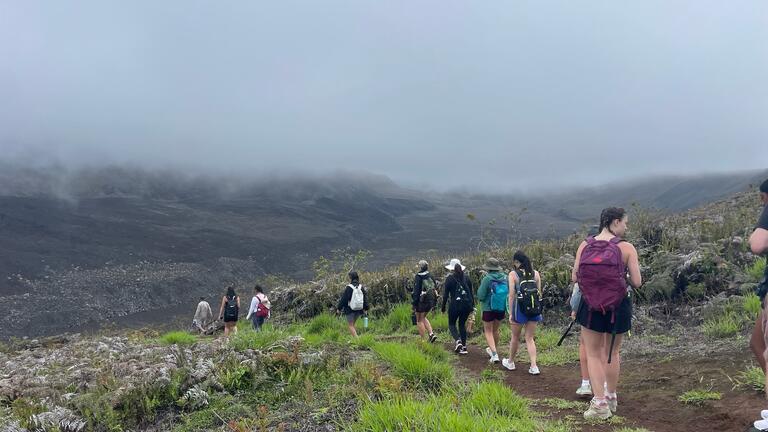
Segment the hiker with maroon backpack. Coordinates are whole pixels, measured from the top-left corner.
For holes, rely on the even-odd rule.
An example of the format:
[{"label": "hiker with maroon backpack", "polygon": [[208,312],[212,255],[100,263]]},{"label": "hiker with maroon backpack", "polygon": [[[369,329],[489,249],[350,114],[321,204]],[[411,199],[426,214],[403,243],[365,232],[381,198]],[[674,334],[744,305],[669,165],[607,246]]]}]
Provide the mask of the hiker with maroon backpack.
[{"label": "hiker with maroon backpack", "polygon": [[263,292],[263,288],[257,284],[254,288],[254,293],[246,319],[251,319],[255,331],[260,331],[263,324],[270,314],[271,304],[268,298]]},{"label": "hiker with maroon backpack", "polygon": [[[768,303],[764,300],[768,292],[768,266],[766,266],[762,280],[758,285],[757,294],[761,300],[763,310],[758,317],[754,328],[750,345],[764,373],[766,370],[766,360],[768,360],[768,349],[766,349],[768,342]],[[750,250],[756,255],[768,255],[768,180],[764,180],[759,189],[760,198],[763,208],[761,215],[755,228],[749,239]],[[768,431],[768,410],[761,411],[761,420],[754,422],[754,426],[755,430],[764,431]],[[765,388],[768,396],[768,374],[766,374],[766,383]]]},{"label": "hiker with maroon backpack", "polygon": [[631,330],[632,306],[628,291],[626,275],[628,270],[630,285],[636,289],[642,284],[638,256],[635,247],[621,238],[626,233],[628,218],[624,209],[611,207],[603,210],[600,219],[599,234],[582,242],[577,251],[572,276],[573,282],[578,282],[583,298],[575,317],[581,326],[588,362],[589,375],[594,396],[588,409],[584,414],[585,419],[608,419],[617,409],[617,396],[616,391],[620,369],[619,353],[623,334]]}]

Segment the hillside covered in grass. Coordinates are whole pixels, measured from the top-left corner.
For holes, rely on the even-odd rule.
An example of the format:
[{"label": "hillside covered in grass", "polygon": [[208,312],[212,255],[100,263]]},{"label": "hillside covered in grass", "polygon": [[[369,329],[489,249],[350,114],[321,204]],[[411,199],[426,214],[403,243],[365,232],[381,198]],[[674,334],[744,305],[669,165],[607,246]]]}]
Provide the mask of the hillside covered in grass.
[{"label": "hillside covered in grass", "polygon": [[[377,272],[361,272],[372,298],[371,325],[356,339],[349,338],[342,319],[328,313],[340,294],[349,262],[365,260],[365,254],[348,254],[315,263],[316,281],[302,284],[271,279],[268,287],[276,318],[257,334],[242,320],[237,334],[230,338],[191,335],[183,331],[112,331],[92,336],[68,335],[39,339],[14,339],[0,347],[0,431],[340,431],[428,431],[479,430],[536,432],[673,430],[662,426],[697,418],[714,424],[741,426],[760,405],[761,371],[750,362],[746,336],[760,306],[752,291],[765,263],[747,251],[746,239],[760,210],[754,193],[746,193],[672,217],[637,208],[630,209],[630,240],[638,247],[645,285],[637,291],[633,336],[624,346],[623,361],[629,365],[623,395],[629,406],[609,423],[596,425],[580,420],[584,402],[574,399],[568,380],[578,381],[578,350],[575,336],[559,347],[555,344],[567,319],[565,310],[573,253],[585,232],[563,239],[492,248],[463,258],[475,280],[480,277],[479,266],[487,256],[496,256],[508,264],[515,249],[525,249],[543,275],[547,307],[546,320],[537,337],[543,384],[526,384],[498,367],[487,367],[482,336],[475,327],[468,359],[458,359],[442,344],[448,344],[446,315],[437,313],[430,318],[441,339],[432,345],[418,339],[406,300],[415,259]],[[445,256],[428,257],[437,277],[441,276]],[[659,406],[650,417],[642,411],[645,403]],[[509,341],[509,328],[502,326],[502,341]],[[525,352],[517,360],[527,362]]]}]

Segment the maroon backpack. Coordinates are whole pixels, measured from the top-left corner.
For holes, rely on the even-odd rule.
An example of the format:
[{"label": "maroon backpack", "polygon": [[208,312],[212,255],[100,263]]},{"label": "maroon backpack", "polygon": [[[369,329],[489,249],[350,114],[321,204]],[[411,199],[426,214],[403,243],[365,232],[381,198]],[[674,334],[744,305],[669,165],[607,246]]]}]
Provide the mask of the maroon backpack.
[{"label": "maroon backpack", "polygon": [[[579,268],[577,277],[583,300],[582,304],[589,308],[587,328],[594,311],[605,313],[612,312],[611,322],[614,326],[611,343],[611,352],[615,337],[615,312],[627,295],[627,286],[625,278],[626,270],[622,257],[622,252],[618,245],[623,240],[617,236],[608,241],[602,240],[596,240],[593,236],[586,239],[587,244],[582,251],[579,262]],[[610,354],[608,360],[610,364]]]}]

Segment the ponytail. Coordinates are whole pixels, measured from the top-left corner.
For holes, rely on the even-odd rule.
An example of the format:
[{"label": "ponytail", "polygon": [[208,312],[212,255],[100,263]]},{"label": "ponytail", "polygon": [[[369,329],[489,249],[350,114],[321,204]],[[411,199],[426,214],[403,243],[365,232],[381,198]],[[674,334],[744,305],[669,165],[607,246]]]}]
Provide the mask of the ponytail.
[{"label": "ponytail", "polygon": [[535,278],[535,273],[533,269],[532,264],[528,256],[524,252],[519,250],[515,253],[513,257],[513,261],[517,261],[521,263],[521,268],[524,272],[524,278]]}]

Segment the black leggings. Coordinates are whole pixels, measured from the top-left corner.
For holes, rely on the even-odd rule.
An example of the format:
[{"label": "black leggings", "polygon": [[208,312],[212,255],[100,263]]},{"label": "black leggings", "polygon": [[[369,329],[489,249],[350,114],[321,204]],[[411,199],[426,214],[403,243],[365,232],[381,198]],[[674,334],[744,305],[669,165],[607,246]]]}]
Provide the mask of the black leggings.
[{"label": "black leggings", "polygon": [[[462,345],[466,345],[467,332],[466,331],[466,322],[472,310],[454,307],[449,307],[448,314],[448,328],[454,340],[461,341]],[[458,322],[458,331],[457,328],[457,320]]]}]

